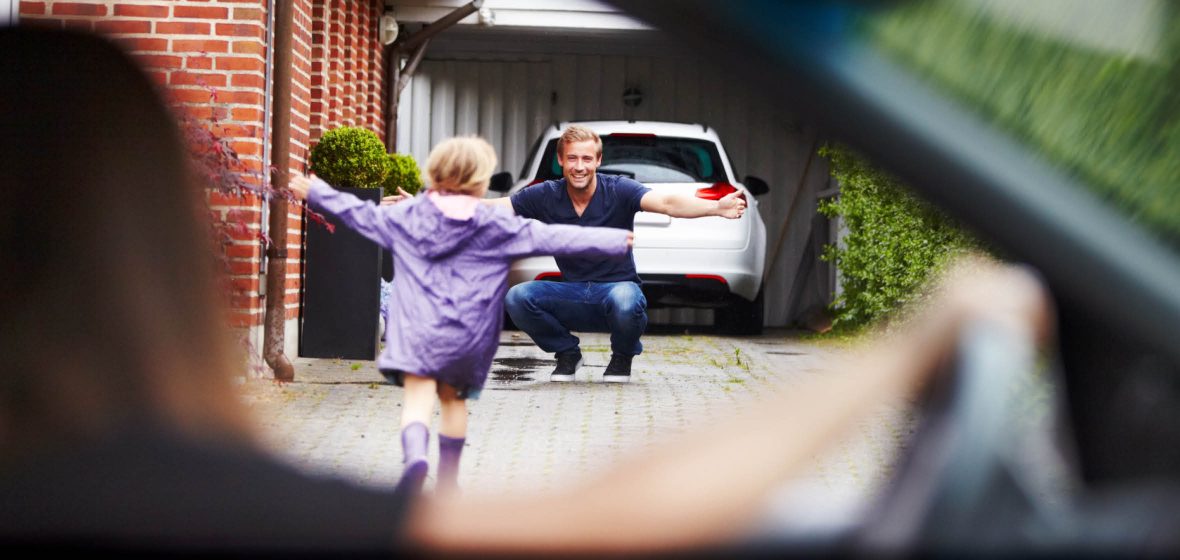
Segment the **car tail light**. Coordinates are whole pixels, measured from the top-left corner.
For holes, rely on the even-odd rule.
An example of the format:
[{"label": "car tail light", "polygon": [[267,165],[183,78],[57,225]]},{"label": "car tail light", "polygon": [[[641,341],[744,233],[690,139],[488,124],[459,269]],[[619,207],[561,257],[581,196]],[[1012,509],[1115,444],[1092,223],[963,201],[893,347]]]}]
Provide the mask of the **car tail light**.
[{"label": "car tail light", "polygon": [[[706,188],[698,189],[695,193],[697,197],[709,200],[719,200],[725,196],[738,191],[737,187],[725,182],[718,182]],[[741,194],[739,197],[746,201],[745,195]]]},{"label": "car tail light", "polygon": [[529,182],[525,187],[530,186],[541,183],[545,181],[545,179],[538,178]]},{"label": "car tail light", "polygon": [[561,272],[545,272],[538,274],[534,279],[538,281],[545,280],[561,280],[562,276]]},{"label": "car tail light", "polygon": [[728,284],[725,278],[721,276],[717,275],[699,274],[686,274],[685,277],[689,279],[701,279],[717,281],[723,285],[727,285]]}]

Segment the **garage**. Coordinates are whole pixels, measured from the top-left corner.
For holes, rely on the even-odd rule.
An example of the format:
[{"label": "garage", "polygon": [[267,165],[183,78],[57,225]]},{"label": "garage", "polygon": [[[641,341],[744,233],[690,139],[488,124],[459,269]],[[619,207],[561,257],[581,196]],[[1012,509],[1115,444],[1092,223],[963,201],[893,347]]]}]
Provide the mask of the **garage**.
[{"label": "garage", "polygon": [[[739,178],[753,175],[767,181],[771,192],[758,198],[767,233],[764,324],[775,328],[802,324],[826,306],[836,285],[835,269],[818,258],[824,245],[835,236],[831,224],[815,211],[817,199],[833,194],[825,162],[814,155],[820,141],[814,131],[800,125],[785,108],[771,104],[738,77],[682,50],[663,34],[600,2],[482,1],[479,10],[428,40],[415,66],[412,51],[405,54],[406,84],[398,100],[397,123],[390,130],[389,145],[423,163],[432,145],[449,136],[479,134],[497,146],[502,168],[518,178],[532,143],[546,127],[572,120],[650,120],[697,123],[714,128],[722,138]],[[393,0],[387,3],[401,33],[416,33],[468,3],[453,1]],[[652,324],[701,325],[713,323],[712,310],[670,308],[651,311]]]}]

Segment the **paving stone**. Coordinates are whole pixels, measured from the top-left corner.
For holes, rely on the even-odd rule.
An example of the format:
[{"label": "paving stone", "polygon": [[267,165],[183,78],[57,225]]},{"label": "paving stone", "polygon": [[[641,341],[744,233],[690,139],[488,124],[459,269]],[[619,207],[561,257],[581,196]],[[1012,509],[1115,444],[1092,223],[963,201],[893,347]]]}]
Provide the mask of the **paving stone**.
[{"label": "paving stone", "polygon": [[[839,350],[833,346],[812,344],[780,331],[746,339],[703,335],[644,335],[645,353],[635,358],[631,384],[603,384],[600,377],[609,359],[609,335],[580,333],[585,363],[573,383],[548,383],[553,360],[518,332],[506,331],[482,397],[470,403],[469,434],[462,461],[460,483],[467,491],[494,494],[566,487],[601,472],[624,455],[638,453],[672,437],[722,419],[774,388],[802,383],[818,375]],[[255,378],[243,384],[243,400],[256,411],[265,445],[297,467],[313,473],[346,478],[360,484],[387,487],[395,484],[402,470],[399,431],[402,389],[387,383],[371,361],[296,358],[296,382],[281,384]],[[768,517],[783,520],[799,515],[801,503],[864,504],[889,476],[898,450],[914,427],[912,415],[905,403],[891,403],[870,414],[853,432],[815,460],[800,478],[768,496]],[[429,453],[432,465],[437,463],[437,439],[432,437]],[[437,434],[437,414],[430,433]]]}]

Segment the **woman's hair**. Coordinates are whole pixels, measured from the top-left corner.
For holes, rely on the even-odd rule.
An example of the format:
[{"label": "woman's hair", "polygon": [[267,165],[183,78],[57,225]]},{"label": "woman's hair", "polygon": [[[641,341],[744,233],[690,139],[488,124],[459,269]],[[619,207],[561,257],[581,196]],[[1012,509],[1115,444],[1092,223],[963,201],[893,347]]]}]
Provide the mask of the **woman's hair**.
[{"label": "woman's hair", "polygon": [[442,141],[432,150],[427,160],[426,171],[431,183],[431,189],[441,192],[481,196],[485,193],[491,176],[497,166],[497,159],[494,148],[484,139],[473,136],[452,138]]},{"label": "woman's hair", "polygon": [[564,150],[566,145],[578,142],[589,141],[594,141],[596,145],[596,152],[598,157],[602,157],[603,145],[600,136],[590,129],[577,125],[570,125],[562,132],[557,141],[557,153],[564,156]]},{"label": "woman's hair", "polygon": [[93,436],[134,423],[204,434],[249,436],[245,412],[231,383],[232,374],[247,367],[231,344],[223,297],[219,297],[204,190],[195,183],[175,120],[147,77],[127,55],[106,40],[80,33],[14,26],[0,31],[0,214],[0,456],[17,447],[74,436]]}]

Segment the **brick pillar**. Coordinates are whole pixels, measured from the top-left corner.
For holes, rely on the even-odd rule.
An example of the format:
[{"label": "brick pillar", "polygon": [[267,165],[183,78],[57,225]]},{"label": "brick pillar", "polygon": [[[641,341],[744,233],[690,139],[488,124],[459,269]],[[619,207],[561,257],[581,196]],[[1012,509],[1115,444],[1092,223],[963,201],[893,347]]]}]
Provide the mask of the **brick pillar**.
[{"label": "brick pillar", "polygon": [[[175,106],[200,121],[219,136],[226,139],[240,157],[249,183],[260,184],[265,140],[263,134],[266,44],[264,35],[267,17],[265,0],[131,0],[125,1],[103,0],[80,1],[46,0],[21,2],[22,23],[84,29],[109,36],[129,51],[142,65],[151,78],[163,87]],[[211,209],[220,218],[242,226],[231,233],[232,242],[226,249],[234,292],[232,321],[235,326],[250,327],[261,325],[262,305],[259,294],[261,203],[255,195],[231,196],[213,192],[209,198]]]}]

